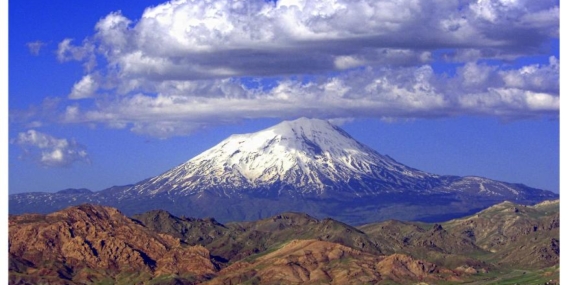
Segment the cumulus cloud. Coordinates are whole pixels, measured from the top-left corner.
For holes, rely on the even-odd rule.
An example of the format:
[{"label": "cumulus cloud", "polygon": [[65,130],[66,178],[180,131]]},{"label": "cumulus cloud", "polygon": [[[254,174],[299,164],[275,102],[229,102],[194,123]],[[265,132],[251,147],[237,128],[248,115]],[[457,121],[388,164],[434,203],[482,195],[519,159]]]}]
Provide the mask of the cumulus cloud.
[{"label": "cumulus cloud", "polygon": [[208,124],[222,124],[248,118],[276,117],[285,119],[303,116],[309,116],[333,119],[372,117],[387,119],[444,117],[462,114],[496,116],[513,119],[530,117],[557,116],[560,104],[558,92],[558,61],[553,58],[548,65],[531,65],[513,70],[504,70],[483,64],[467,63],[452,77],[436,74],[430,66],[393,68],[369,68],[354,70],[332,77],[322,77],[306,82],[290,79],[276,80],[274,87],[264,89],[247,86],[241,80],[229,79],[198,81],[175,81],[163,82],[155,91],[157,95],[139,93],[135,95],[97,101],[94,107],[81,109],[76,106],[68,108],[64,117],[68,123],[102,123],[111,127],[130,128],[133,132],[166,138],[170,136],[187,134]]},{"label": "cumulus cloud", "polygon": [[519,69],[511,70],[507,70],[499,72],[499,75],[507,87],[529,90],[538,92],[557,93],[559,90],[559,70],[560,68],[558,59],[552,56],[549,60],[549,65],[545,67],[538,65],[539,64],[525,66]]},{"label": "cumulus cloud", "polygon": [[84,61],[84,66],[86,71],[90,71],[95,68],[96,64],[95,48],[92,42],[85,40],[81,46],[76,46],[72,44],[73,39],[67,38],[58,44],[58,48],[56,53],[57,57],[60,62],[73,61],[71,60],[80,61]]},{"label": "cumulus cloud", "polygon": [[70,165],[77,161],[90,162],[88,155],[83,146],[79,144],[74,140],[56,138],[48,134],[29,129],[27,132],[23,132],[18,134],[17,138],[12,139],[11,143],[20,146],[23,151],[22,159],[30,159],[45,167],[65,167]]},{"label": "cumulus cloud", "polygon": [[[388,1],[366,0],[285,0],[271,1],[203,0],[176,0],[147,8],[139,19],[129,19],[119,11],[110,13],[95,24],[95,33],[78,43],[68,38],[59,43],[57,56],[60,61],[79,61],[84,63],[85,75],[74,84],[68,97],[73,103],[59,107],[53,120],[65,123],[99,124],[163,138],[187,134],[209,125],[233,122],[247,118],[308,116],[342,120],[361,117],[374,117],[386,119],[455,116],[463,114],[518,118],[557,116],[559,108],[559,61],[553,56],[547,64],[534,64],[516,68],[509,64],[515,59],[545,54],[544,47],[553,38],[559,38],[559,4],[557,0],[531,1],[527,0],[429,1],[404,0]],[[434,67],[441,62],[453,63],[456,68],[453,74],[437,74]],[[29,120],[39,121],[37,117],[28,116]]]},{"label": "cumulus cloud", "polygon": [[99,86],[93,75],[89,74],[84,76],[81,80],[75,83],[73,87],[71,92],[68,97],[71,99],[81,99],[88,98],[93,96],[97,90]]},{"label": "cumulus cloud", "polygon": [[60,60],[85,60],[92,62],[91,54],[97,53],[106,61],[107,79],[124,92],[129,92],[147,81],[186,80],[248,76],[267,76],[340,70],[362,66],[409,66],[427,63],[432,60],[431,53],[438,50],[454,50],[448,57],[474,55],[483,58],[511,58],[525,54],[535,54],[548,39],[558,35],[559,10],[557,1],[487,0],[466,3],[446,0],[429,1],[323,0],[318,1],[294,0],[265,1],[204,0],[177,0],[147,8],[139,19],[130,20],[118,12],[114,12],[101,19],[95,26],[96,33],[76,47],[69,38],[61,42],[58,54]]}]

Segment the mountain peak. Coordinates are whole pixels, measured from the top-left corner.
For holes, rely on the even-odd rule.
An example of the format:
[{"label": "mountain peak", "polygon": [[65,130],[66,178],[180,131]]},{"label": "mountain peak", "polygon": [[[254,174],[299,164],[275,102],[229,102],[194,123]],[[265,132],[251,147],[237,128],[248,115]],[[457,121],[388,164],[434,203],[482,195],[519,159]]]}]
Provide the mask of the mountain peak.
[{"label": "mountain peak", "polygon": [[329,121],[320,119],[309,118],[305,117],[302,117],[294,120],[284,121],[276,125],[269,128],[277,132],[290,131],[288,130],[300,131],[304,131],[319,130],[329,128],[335,128]]},{"label": "mountain peak", "polygon": [[[355,140],[343,130],[325,120],[304,118],[283,122],[255,133],[233,135],[212,148],[202,153],[180,166],[164,174],[152,179],[144,185],[139,185],[140,191],[156,193],[163,191],[158,184],[167,185],[170,190],[174,187],[191,194],[206,188],[221,190],[225,196],[230,196],[237,191],[248,189],[262,190],[265,194],[281,195],[285,192],[293,196],[317,195],[322,196],[331,191],[347,191],[357,196],[373,195],[407,184],[411,187],[417,183],[409,178],[431,177],[432,175],[408,167],[380,154]],[[388,177],[387,172],[393,173]]]},{"label": "mountain peak", "polygon": [[[19,213],[49,209],[59,209],[64,205],[75,205],[85,202],[121,206],[121,210],[132,214],[163,207],[179,215],[213,216],[222,221],[247,220],[258,217],[265,217],[286,211],[307,212],[316,217],[333,215],[341,220],[359,224],[378,220],[395,218],[411,220],[440,221],[444,218],[456,217],[461,213],[472,213],[499,201],[510,200],[528,204],[559,197],[554,193],[517,184],[507,183],[479,177],[464,177],[432,174],[409,167],[358,142],[339,127],[325,120],[302,118],[291,121],[285,121],[255,133],[233,135],[211,148],[182,164],[159,175],[131,185],[113,187],[99,192],[89,193],[82,190],[67,190],[57,193],[24,193],[10,196],[10,213]],[[560,206],[556,204],[539,206],[542,212],[552,212]],[[78,212],[77,217],[89,216],[94,217],[106,215],[95,209],[86,215]]]},{"label": "mountain peak", "polygon": [[[273,135],[276,140],[286,144],[287,149],[296,149],[302,151],[309,152],[314,151],[317,155],[323,152],[337,152],[342,149],[347,150],[356,150],[366,148],[366,152],[370,151],[366,147],[355,140],[343,130],[336,126],[325,120],[302,117],[298,119],[289,121],[284,121],[276,125],[256,133],[256,134],[272,136]],[[331,149],[336,147],[336,151]]]},{"label": "mountain peak", "polygon": [[303,117],[298,119],[289,121],[285,121],[273,126],[255,133],[236,135],[232,136],[218,145],[241,151],[252,151],[262,154],[267,154],[266,150],[273,148],[283,154],[288,153],[297,157],[304,156],[311,158],[315,155],[319,155],[325,152],[337,154],[343,150],[348,151],[354,151],[365,147],[357,142],[344,131],[325,120],[313,119]]}]

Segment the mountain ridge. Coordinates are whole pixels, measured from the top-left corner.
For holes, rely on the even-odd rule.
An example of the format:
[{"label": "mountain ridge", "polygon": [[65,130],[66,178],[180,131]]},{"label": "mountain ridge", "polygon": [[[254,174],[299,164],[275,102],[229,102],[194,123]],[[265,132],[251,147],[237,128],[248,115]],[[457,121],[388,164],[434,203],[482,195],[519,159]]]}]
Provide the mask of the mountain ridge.
[{"label": "mountain ridge", "polygon": [[512,203],[500,203],[468,217],[434,224],[394,220],[353,227],[330,218],[318,219],[304,213],[283,213],[261,220],[246,222],[220,223],[211,218],[177,217],[164,210],[146,212],[129,218],[115,208],[88,204],[79,205],[45,215],[34,214],[14,215],[9,216],[9,284],[164,284],[296,284],[300,283],[353,284],[371,283],[378,284],[414,284],[414,282],[445,283],[451,282],[485,284],[523,284],[522,280],[533,278],[532,284],[543,284],[550,280],[558,280],[560,255],[559,246],[559,200],[530,206]]},{"label": "mountain ridge", "polygon": [[[417,177],[428,178],[437,176],[408,167],[386,156],[380,154],[355,140],[347,133],[328,122],[314,119],[301,118],[293,121],[286,121],[255,133],[233,135],[186,162],[144,183],[139,184],[131,190],[140,194],[157,194],[163,191],[173,190],[193,194],[202,193],[204,188],[221,190],[225,196],[239,195],[238,189],[247,189],[262,188],[264,192],[277,191],[277,197],[284,191],[296,188],[290,195],[327,196],[327,191],[345,192],[352,191],[358,196],[364,196],[378,194],[379,187],[395,190],[394,184],[404,184],[409,189],[420,187],[423,181],[415,180],[408,182],[408,177],[413,178]],[[389,172],[399,177],[390,177],[382,172]],[[361,183],[370,179],[373,183]]]},{"label": "mountain ridge", "polygon": [[10,213],[22,213],[32,211],[47,212],[82,203],[95,203],[117,207],[129,215],[155,209],[168,209],[178,215],[205,217],[210,216],[223,221],[252,220],[264,218],[281,212],[292,211],[305,212],[320,218],[329,216],[351,224],[361,224],[388,219],[436,221],[463,216],[505,200],[526,204],[531,204],[558,197],[554,193],[518,184],[502,182],[475,176],[464,177],[432,174],[407,166],[360,143],[339,127],[323,120],[303,118],[291,121],[287,121],[254,133],[233,135],[191,159],[163,173],[131,185],[119,186],[91,193],[83,190],[68,190],[58,193],[27,193],[10,195]]}]

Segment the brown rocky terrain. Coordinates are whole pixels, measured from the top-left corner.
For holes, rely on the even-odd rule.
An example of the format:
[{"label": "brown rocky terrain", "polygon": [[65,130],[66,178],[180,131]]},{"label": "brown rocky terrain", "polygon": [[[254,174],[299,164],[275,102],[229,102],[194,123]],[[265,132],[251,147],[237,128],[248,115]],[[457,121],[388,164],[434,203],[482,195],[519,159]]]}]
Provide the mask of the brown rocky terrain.
[{"label": "brown rocky terrain", "polygon": [[442,266],[450,268],[469,268],[474,273],[486,271],[490,270],[493,266],[483,261],[470,257],[483,255],[489,252],[482,249],[470,240],[455,234],[448,231],[440,224],[428,224],[390,220],[381,223],[365,225],[358,228],[364,232],[371,238],[377,242],[385,253],[404,253],[420,259],[428,260]]},{"label": "brown rocky terrain", "polygon": [[223,277],[214,279],[206,284],[240,284],[244,283],[273,284],[377,284],[386,281],[404,283],[414,280],[438,281],[451,280],[459,280],[456,273],[447,269],[441,269],[434,264],[414,259],[406,255],[396,254],[388,256],[380,256],[367,253],[335,243],[315,240],[293,240],[274,251],[256,259],[252,262],[239,262],[225,269],[220,272]]},{"label": "brown rocky terrain", "polygon": [[[114,208],[84,204],[47,215],[28,214],[9,217],[9,284],[267,284],[414,284],[420,282],[431,284],[471,281],[485,282],[489,280],[497,281],[504,276],[526,280],[557,279],[559,263],[559,202],[553,201],[531,206],[523,206],[506,202],[491,207],[472,216],[439,224],[412,222],[388,221],[355,227],[330,219],[319,220],[303,213],[285,213],[257,221],[222,224],[211,218],[203,219],[176,217],[165,211],[152,211],[129,218]],[[515,276],[518,271],[526,275]]]},{"label": "brown rocky terrain", "polygon": [[357,227],[369,236],[383,245],[383,251],[387,253],[396,252],[406,253],[416,258],[424,259],[445,267],[464,269],[470,272],[485,272],[493,269],[506,267],[515,268],[532,268],[539,269],[559,265],[559,234],[560,230],[559,207],[559,201],[548,201],[532,206],[519,205],[511,202],[503,202],[488,208],[473,215],[439,224],[429,224],[412,222],[388,221]]},{"label": "brown rocky terrain", "polygon": [[416,251],[422,249],[429,251],[434,251],[444,253],[464,254],[481,251],[481,249],[470,240],[464,237],[455,235],[443,228],[441,224],[424,224],[391,220],[385,222],[361,226],[358,228],[377,241],[382,241],[381,244],[385,252],[400,252],[409,249]]},{"label": "brown rocky terrain", "polygon": [[239,260],[253,254],[262,252],[278,244],[295,239],[315,239],[329,241],[365,251],[374,254],[382,254],[381,247],[363,232],[349,225],[330,219],[319,220],[303,213],[285,213],[257,221],[249,222],[230,223],[223,225],[211,219],[178,218],[165,211],[153,211],[133,216],[133,218],[150,229],[160,232],[170,234],[181,239],[188,244],[199,244],[209,249],[214,256],[231,262]]},{"label": "brown rocky terrain", "polygon": [[533,206],[518,205],[511,202],[505,202],[498,204],[467,218],[453,220],[446,223],[445,227],[454,234],[470,240],[481,248],[493,253],[493,258],[497,263],[518,266],[540,268],[559,264],[560,251],[559,246],[560,226],[559,201],[547,201]]},{"label": "brown rocky terrain", "polygon": [[56,284],[83,284],[86,280],[106,278],[113,278],[119,274],[131,273],[150,278],[162,275],[179,274],[183,273],[193,275],[198,281],[215,273],[216,269],[210,258],[209,251],[201,246],[189,246],[181,244],[179,240],[169,235],[154,232],[131,220],[113,208],[86,204],[46,215],[29,215],[11,216],[9,220],[9,250],[11,262],[10,282],[25,284],[39,278],[48,278]]}]

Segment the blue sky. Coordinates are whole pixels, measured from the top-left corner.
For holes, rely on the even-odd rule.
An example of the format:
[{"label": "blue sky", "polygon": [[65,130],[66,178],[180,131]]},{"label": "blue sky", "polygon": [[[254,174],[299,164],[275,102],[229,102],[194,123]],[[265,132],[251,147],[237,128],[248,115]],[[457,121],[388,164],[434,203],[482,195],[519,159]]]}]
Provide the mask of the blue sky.
[{"label": "blue sky", "polygon": [[559,192],[559,119],[560,99],[559,76],[559,1],[488,0],[474,1],[343,1],[339,0],[270,2],[219,0],[173,1],[92,1],[80,3],[60,0],[46,2],[33,0],[9,2],[9,192],[49,191],[84,187],[94,190],[133,183],[161,173],[197,155],[233,133],[254,132],[284,120],[304,116],[333,120],[358,140],[409,166],[438,174],[477,175]]}]

